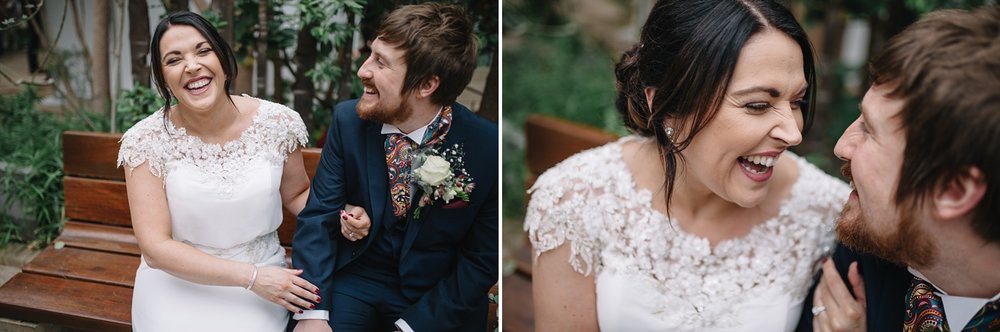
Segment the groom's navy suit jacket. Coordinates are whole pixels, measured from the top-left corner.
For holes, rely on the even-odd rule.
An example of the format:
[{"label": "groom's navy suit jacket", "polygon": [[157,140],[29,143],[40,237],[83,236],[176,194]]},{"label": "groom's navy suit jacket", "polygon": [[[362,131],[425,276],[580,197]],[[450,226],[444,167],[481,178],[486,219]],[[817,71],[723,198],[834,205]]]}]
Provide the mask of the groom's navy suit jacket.
[{"label": "groom's navy suit jacket", "polygon": [[[402,294],[414,303],[399,316],[416,331],[438,331],[469,330],[471,326],[463,325],[472,313],[483,313],[488,305],[487,293],[498,278],[498,131],[495,125],[475,115],[462,105],[454,103],[452,126],[444,140],[442,148],[463,144],[465,168],[475,184],[467,207],[445,209],[439,200],[421,209],[420,219],[412,219],[416,200],[423,193],[418,189],[414,190],[398,263],[399,280]],[[395,220],[390,202],[384,146],[386,135],[380,133],[383,124],[360,119],[355,109],[357,99],[338,104],[335,108],[306,206],[299,215],[293,246],[293,266],[304,270],[302,277],[319,287],[323,299],[332,298],[331,283],[333,275],[362,255],[372,245],[373,235],[355,242],[347,241],[341,233],[339,213],[347,202],[363,207],[372,219],[372,232]],[[331,310],[329,301],[317,304],[317,310]],[[475,329],[485,328],[485,314],[482,323]]]},{"label": "groom's navy suit jacket", "polygon": [[[903,326],[906,293],[913,277],[906,268],[887,261],[870,254],[857,252],[843,245],[838,243],[832,259],[847,288],[852,291],[847,275],[851,262],[857,261],[859,270],[865,284],[865,292],[867,300],[866,318],[868,331],[901,331]],[[800,332],[813,331],[811,310],[816,283],[813,284],[804,303],[799,323],[796,331]]]}]

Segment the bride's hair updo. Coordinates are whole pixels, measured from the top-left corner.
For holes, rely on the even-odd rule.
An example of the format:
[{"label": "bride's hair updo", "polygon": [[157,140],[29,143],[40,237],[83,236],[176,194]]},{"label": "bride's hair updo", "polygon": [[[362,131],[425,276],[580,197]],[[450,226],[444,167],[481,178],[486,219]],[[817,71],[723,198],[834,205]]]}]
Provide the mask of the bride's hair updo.
[{"label": "bride's hair updo", "polygon": [[[806,95],[809,105],[803,108],[804,132],[811,126],[815,87],[815,75],[813,51],[805,32],[786,7],[769,0],[661,0],[656,2],[642,28],[639,42],[623,54],[615,69],[617,93],[616,107],[621,114],[626,127],[636,135],[656,138],[667,176],[665,182],[667,206],[669,206],[676,174],[678,153],[688,146],[692,138],[712,120],[722,103],[742,48],[750,36],[771,28],[787,35],[799,45],[802,51],[805,77],[808,84]],[[656,93],[649,108],[644,91],[647,87],[656,88]],[[665,132],[665,123],[669,119],[673,132],[672,141]]]}]

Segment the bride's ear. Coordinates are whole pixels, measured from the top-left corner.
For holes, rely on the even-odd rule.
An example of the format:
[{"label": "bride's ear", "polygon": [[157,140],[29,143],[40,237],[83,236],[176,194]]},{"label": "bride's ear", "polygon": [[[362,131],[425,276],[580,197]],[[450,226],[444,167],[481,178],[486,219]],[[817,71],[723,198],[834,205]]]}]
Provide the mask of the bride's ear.
[{"label": "bride's ear", "polygon": [[645,97],[646,97],[647,108],[652,114],[652,103],[656,92],[656,88],[652,87],[648,87],[644,88]]}]

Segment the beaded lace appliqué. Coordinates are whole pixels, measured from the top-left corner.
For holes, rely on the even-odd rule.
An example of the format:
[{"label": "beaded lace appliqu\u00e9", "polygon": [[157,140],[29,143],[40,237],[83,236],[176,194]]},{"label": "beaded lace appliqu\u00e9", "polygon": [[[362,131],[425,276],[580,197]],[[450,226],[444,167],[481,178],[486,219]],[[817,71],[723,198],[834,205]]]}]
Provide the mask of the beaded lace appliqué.
[{"label": "beaded lace appliqu\u00e9", "polygon": [[626,276],[638,287],[658,292],[659,303],[652,304],[658,316],[680,318],[677,326],[692,328],[726,327],[737,323],[728,321],[728,313],[742,301],[766,290],[776,288],[796,298],[804,297],[810,284],[816,261],[832,249],[834,219],[847,196],[847,185],[829,177],[797,156],[801,176],[781,206],[779,215],[755,227],[744,237],[722,241],[712,247],[707,240],[684,232],[674,219],[670,219],[652,208],[652,192],[637,188],[621,156],[623,142],[642,138],[626,137],[616,142],[575,155],[544,173],[531,190],[532,197],[525,219],[525,226],[537,255],[571,241],[569,264],[579,273],[589,275],[605,272]]},{"label": "beaded lace appliqu\u00e9", "polygon": [[230,197],[233,193],[234,187],[245,180],[247,167],[256,161],[262,159],[275,166],[283,165],[288,155],[298,147],[306,145],[308,141],[304,124],[296,112],[284,106],[263,100],[258,100],[260,105],[250,127],[245,130],[238,139],[221,144],[209,144],[194,136],[188,135],[184,128],[177,128],[168,120],[164,126],[164,113],[162,109],[139,122],[123,135],[118,158],[118,166],[125,165],[131,171],[145,162],[149,162],[150,171],[155,176],[165,179],[171,170],[180,165],[194,166],[205,174],[207,183],[214,188],[220,197]]}]

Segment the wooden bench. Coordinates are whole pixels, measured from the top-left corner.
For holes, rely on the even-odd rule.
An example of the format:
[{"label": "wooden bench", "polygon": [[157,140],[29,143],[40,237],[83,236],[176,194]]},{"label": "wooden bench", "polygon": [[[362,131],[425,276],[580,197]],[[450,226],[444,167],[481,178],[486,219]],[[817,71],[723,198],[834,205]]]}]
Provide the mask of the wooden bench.
[{"label": "wooden bench", "polygon": [[[116,167],[120,135],[88,132],[65,132],[63,136],[64,190],[66,223],[60,236],[25,266],[22,271],[0,287],[0,317],[59,325],[81,330],[104,331],[131,331],[131,307],[132,289],[140,253],[137,242],[132,230],[123,170]],[[284,210],[284,219],[277,232],[290,262],[292,240],[294,236],[296,217]],[[307,148],[303,150],[304,163],[310,180],[314,177],[321,149]],[[496,325],[496,305],[491,305],[488,327],[491,332]],[[495,285],[489,294],[496,295],[499,289]]]},{"label": "wooden bench", "polygon": [[[103,133],[79,132],[65,132],[63,136],[64,190],[66,223],[62,233],[55,241],[24,266],[23,271],[17,274],[0,288],[0,316],[20,320],[49,323],[82,330],[105,331],[131,331],[130,315],[132,288],[139,261],[140,252],[132,230],[123,171],[116,166],[120,135]],[[295,229],[295,216],[285,211],[284,219],[278,231],[281,244],[290,249]],[[320,152],[319,148],[307,148],[302,152],[309,177],[314,175]]]},{"label": "wooden bench", "polygon": [[[529,173],[526,178],[525,189],[530,188],[538,176],[561,161],[578,152],[615,141],[618,137],[613,134],[588,126],[543,115],[530,115],[525,124],[526,147],[525,152]],[[533,251],[525,233],[524,244],[513,251],[516,267],[515,273],[503,277],[504,330],[515,331],[534,331],[534,318],[531,282],[531,273]]]}]

